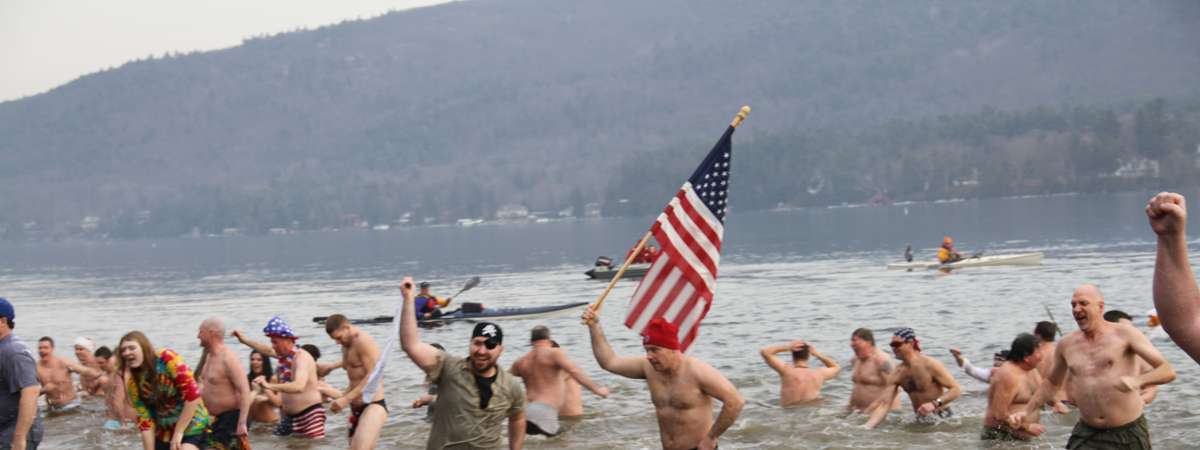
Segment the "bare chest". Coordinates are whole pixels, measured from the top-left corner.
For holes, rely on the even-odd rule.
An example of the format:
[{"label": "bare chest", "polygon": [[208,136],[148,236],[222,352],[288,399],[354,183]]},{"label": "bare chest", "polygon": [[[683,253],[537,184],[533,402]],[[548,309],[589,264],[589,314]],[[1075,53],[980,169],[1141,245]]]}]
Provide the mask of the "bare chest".
[{"label": "bare chest", "polygon": [[682,374],[671,378],[654,373],[647,377],[647,382],[650,388],[652,401],[657,408],[668,408],[678,410],[688,410],[712,405],[711,400],[702,392],[696,379],[688,374]]}]

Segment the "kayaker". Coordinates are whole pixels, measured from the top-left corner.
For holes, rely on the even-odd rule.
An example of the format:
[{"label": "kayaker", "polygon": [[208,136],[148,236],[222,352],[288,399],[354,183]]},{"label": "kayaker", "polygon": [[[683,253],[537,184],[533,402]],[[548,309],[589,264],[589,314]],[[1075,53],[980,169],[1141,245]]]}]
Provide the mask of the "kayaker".
[{"label": "kayaker", "polygon": [[945,236],[942,244],[938,252],[938,260],[943,264],[955,262],[962,259],[961,255],[953,248],[953,241],[951,237]]},{"label": "kayaker", "polygon": [[430,293],[431,282],[423,282],[419,284],[420,290],[418,294],[415,298],[415,302],[418,319],[423,318],[434,318],[441,317],[443,313],[440,308],[448,306],[453,299],[449,297],[441,299]]},{"label": "kayaker", "polygon": [[911,244],[907,244],[906,247],[905,254],[904,252],[905,261],[911,263],[913,260],[913,253]]}]

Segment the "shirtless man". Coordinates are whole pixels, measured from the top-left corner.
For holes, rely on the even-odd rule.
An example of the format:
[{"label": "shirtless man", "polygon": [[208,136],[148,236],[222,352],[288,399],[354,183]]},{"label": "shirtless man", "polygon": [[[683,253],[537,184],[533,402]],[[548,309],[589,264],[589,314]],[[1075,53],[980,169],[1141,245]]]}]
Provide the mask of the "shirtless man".
[{"label": "shirtless man", "polygon": [[102,391],[106,402],[106,420],[104,427],[111,430],[121,429],[127,424],[136,424],[136,414],[125,392],[125,383],[122,374],[117,371],[116,359],[108,347],[102,346],[94,354],[95,359],[104,373],[100,378]]},{"label": "shirtless man", "polygon": [[343,315],[335,314],[327,318],[325,329],[328,335],[342,346],[342,362],[339,366],[346,372],[349,383],[348,388],[330,404],[330,409],[336,413],[349,406],[350,410],[349,427],[350,449],[355,450],[375,449],[382,427],[387,418],[388,412],[382,381],[369,403],[363,401],[364,391],[370,374],[381,357],[381,353],[374,339],[368,334],[362,332]]},{"label": "shirtless man", "polygon": [[318,388],[318,380],[315,361],[309,353],[300,349],[296,343],[297,337],[289,326],[276,315],[267,324],[263,331],[270,339],[269,345],[248,339],[240,330],[234,330],[232,334],[242,343],[261,353],[278,359],[277,371],[278,383],[269,382],[264,376],[255,377],[254,384],[281,394],[282,410],[287,417],[280,422],[287,420],[291,425],[291,430],[277,430],[284,434],[294,434],[311,439],[323,439],[325,435],[325,413]]},{"label": "shirtless man", "polygon": [[[1170,382],[1176,377],[1173,369],[1142,333],[1133,328],[1114,325],[1102,319],[1104,300],[1099,289],[1091,285],[1082,285],[1075,290],[1071,300],[1072,311],[1079,330],[1061,339],[1050,374],[1039,389],[1035,400],[1028,403],[1024,411],[1011,415],[1008,423],[1014,430],[1031,421],[1039,406],[1054,395],[1070,372],[1072,381],[1066,384],[1067,392],[1078,408],[1080,417],[1067,444],[1067,448],[1078,448],[1086,444],[1087,448],[1151,448],[1148,426],[1143,415],[1144,403],[1139,394],[1141,388]],[[1136,367],[1138,356],[1147,361],[1155,370],[1139,374]]]},{"label": "shirtless man", "polygon": [[105,396],[100,384],[103,373],[102,367],[96,360],[94,353],[96,349],[94,341],[86,337],[78,337],[74,343],[74,351],[78,364],[95,370],[92,371],[80,372],[72,370],[74,372],[78,373],[80,377],[80,386],[82,391],[91,396]]},{"label": "shirtless man", "polygon": [[1157,236],[1157,247],[1153,286],[1154,304],[1163,328],[1173,341],[1196,362],[1200,364],[1200,289],[1197,285],[1188,257],[1186,232],[1187,212],[1185,197],[1176,193],[1162,192],[1151,198],[1145,210],[1151,228]]},{"label": "shirtless man", "polygon": [[[1119,310],[1112,310],[1105,312],[1104,317],[1106,322],[1115,323],[1134,328],[1132,317],[1128,314]],[[1158,386],[1148,386],[1141,389],[1140,395],[1145,404],[1149,405],[1157,398]],[[1144,373],[1154,370],[1145,360],[1138,357],[1138,373]]]},{"label": "shirtless man", "polygon": [[[708,450],[717,448],[719,437],[735,422],[745,403],[733,384],[707,363],[682,353],[676,326],[660,318],[651,320],[642,333],[643,347],[646,353],[644,358],[616,355],[607,341],[595,310],[590,307],[583,313],[582,320],[588,326],[594,355],[602,369],[632,379],[645,379],[649,388],[660,430],[661,443],[665,450],[701,449]],[[721,401],[722,407],[715,421],[713,417],[713,399]]]},{"label": "shirtless man", "polygon": [[935,415],[944,419],[952,415],[948,405],[961,394],[960,386],[941,362],[921,353],[919,341],[911,328],[901,328],[894,333],[890,345],[901,362],[900,366],[889,376],[884,394],[869,408],[870,417],[865,426],[869,428],[874,428],[885,419],[901,387],[908,395],[914,411],[919,418],[928,418]]},{"label": "shirtless man", "polygon": [[[811,401],[820,397],[820,388],[825,381],[831,379],[837,375],[840,369],[836,362],[815,350],[812,346],[800,340],[766,346],[760,349],[760,354],[766,363],[779,374],[781,383],[781,406],[787,407]],[[809,367],[808,362],[810,354],[820,360],[827,367],[818,369]],[[790,352],[792,356],[792,364],[787,364],[774,355],[782,352]]]},{"label": "shirtless man", "polygon": [[564,373],[602,398],[606,398],[609,393],[607,388],[596,385],[582,369],[568,358],[565,352],[553,347],[548,328],[537,325],[531,332],[532,351],[514,361],[510,372],[523,379],[528,403],[526,407],[526,435],[539,434],[552,437],[560,432],[558,415],[565,402]]},{"label": "shirtless man", "polygon": [[217,449],[244,449],[249,447],[244,441],[247,435],[247,422],[253,397],[250,390],[250,386],[236,353],[224,344],[225,330],[223,322],[217,318],[208,318],[201,323],[197,336],[203,349],[200,363],[196,369],[196,376],[201,389],[201,396],[213,421],[211,425],[211,444]]},{"label": "shirtless man", "polygon": [[[852,365],[852,375],[853,387],[848,407],[852,411],[864,412],[885,392],[887,387],[886,383],[888,375],[894,371],[893,359],[876,347],[872,332],[865,328],[858,328],[852,334],[850,345],[854,353],[854,359]],[[892,410],[899,410],[901,397],[897,396],[892,406]]]},{"label": "shirtless man", "polygon": [[41,337],[39,341],[38,348],[39,360],[37,364],[38,379],[41,384],[41,393],[46,396],[47,404],[47,414],[65,413],[76,409],[80,406],[80,402],[76,395],[75,387],[72,381],[68,365],[66,361],[54,355],[55,344],[51,337]]},{"label": "shirtless man", "polygon": [[[1053,363],[1057,346],[1055,339],[1059,329],[1055,322],[1047,321],[1040,321],[1035,326],[1033,334],[1038,343],[1038,347],[1041,353],[1040,363],[1036,369],[1043,380],[1048,376]],[[1053,404],[1053,408],[1056,413],[1062,414],[1066,414],[1070,412],[1069,406],[1069,400],[1064,386],[1057,392]]]},{"label": "shirtless man", "polygon": [[[562,419],[577,419],[584,415],[582,399],[582,386],[568,373],[563,373],[564,393],[563,405],[559,410],[559,417]],[[557,341],[551,340],[551,346],[556,349],[560,347]]]},{"label": "shirtless man", "polygon": [[1010,415],[1019,411],[1023,411],[1027,404],[1032,401],[1042,380],[1036,369],[1041,358],[1041,350],[1032,334],[1022,333],[1013,341],[1007,357],[1007,361],[992,371],[988,393],[988,404],[981,440],[1028,440],[1041,434],[1046,430],[1035,417],[1027,421],[1019,428],[1010,428],[1007,422]]}]

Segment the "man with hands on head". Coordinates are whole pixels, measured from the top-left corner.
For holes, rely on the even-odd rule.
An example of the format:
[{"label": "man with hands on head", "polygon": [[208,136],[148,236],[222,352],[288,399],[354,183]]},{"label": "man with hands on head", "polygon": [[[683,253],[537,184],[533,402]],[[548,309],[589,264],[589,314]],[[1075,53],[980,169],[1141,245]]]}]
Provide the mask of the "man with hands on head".
[{"label": "man with hands on head", "polygon": [[[700,359],[681,353],[677,326],[660,318],[652,319],[643,332],[642,339],[645,358],[617,356],[607,341],[595,310],[591,306],[583,312],[582,320],[588,326],[594,355],[602,369],[632,379],[645,379],[649,388],[660,430],[661,443],[665,450],[705,449],[709,450],[717,448],[717,440],[736,420],[745,402],[733,385],[715,369]],[[723,402],[720,412],[714,422],[712,415],[714,398]]]},{"label": "man with hands on head", "polygon": [[[823,383],[837,375],[841,367],[833,360],[817,351],[809,344],[798,339],[793,341],[766,346],[760,349],[760,355],[767,364],[779,374],[781,383],[781,406],[790,406],[814,400],[820,397],[820,390]],[[825,368],[810,368],[808,363],[810,355],[820,360]],[[792,357],[792,363],[788,364],[774,355],[782,352],[790,352]]]},{"label": "man with hands on head", "polygon": [[448,448],[500,448],[503,444],[501,423],[507,419],[508,449],[519,449],[523,446],[526,424],[524,413],[526,402],[525,392],[514,376],[499,367],[498,360],[503,352],[503,333],[499,326],[486,322],[476,323],[468,345],[469,353],[468,358],[454,357],[421,341],[417,325],[412,278],[405,276],[400,287],[403,297],[399,337],[402,349],[408,356],[427,376],[430,382],[438,384],[438,396],[431,429],[426,448],[430,450]]}]

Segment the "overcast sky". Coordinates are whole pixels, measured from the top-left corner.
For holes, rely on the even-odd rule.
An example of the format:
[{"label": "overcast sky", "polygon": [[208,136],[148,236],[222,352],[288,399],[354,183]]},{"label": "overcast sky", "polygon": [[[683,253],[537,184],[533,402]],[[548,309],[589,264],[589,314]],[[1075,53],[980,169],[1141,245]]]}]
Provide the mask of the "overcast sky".
[{"label": "overcast sky", "polygon": [[447,0],[152,0],[0,0],[0,102],[44,92],[86,74],[122,64],[130,60],[172,51],[210,50],[239,45],[244,37],[320,26],[350,19],[374,17],[389,11],[443,3]]}]

